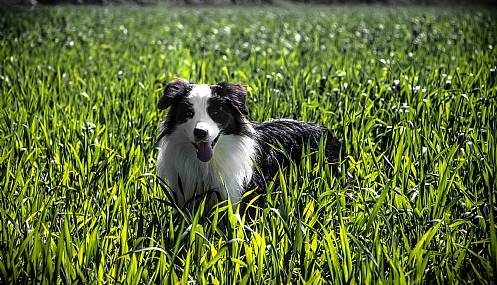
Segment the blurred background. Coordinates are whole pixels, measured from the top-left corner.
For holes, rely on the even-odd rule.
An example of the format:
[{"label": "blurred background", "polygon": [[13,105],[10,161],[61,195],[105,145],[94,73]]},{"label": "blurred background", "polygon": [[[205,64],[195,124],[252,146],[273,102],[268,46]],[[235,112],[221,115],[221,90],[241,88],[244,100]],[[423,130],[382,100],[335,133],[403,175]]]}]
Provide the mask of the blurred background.
[{"label": "blurred background", "polygon": [[160,4],[175,5],[255,5],[266,4],[275,5],[287,3],[316,4],[332,5],[341,4],[354,4],[397,5],[469,5],[482,4],[486,5],[497,6],[497,0],[0,0],[0,4],[13,4],[30,5],[45,4],[49,5],[60,4],[75,4],[79,5],[83,4],[92,5],[121,4],[154,5]]}]

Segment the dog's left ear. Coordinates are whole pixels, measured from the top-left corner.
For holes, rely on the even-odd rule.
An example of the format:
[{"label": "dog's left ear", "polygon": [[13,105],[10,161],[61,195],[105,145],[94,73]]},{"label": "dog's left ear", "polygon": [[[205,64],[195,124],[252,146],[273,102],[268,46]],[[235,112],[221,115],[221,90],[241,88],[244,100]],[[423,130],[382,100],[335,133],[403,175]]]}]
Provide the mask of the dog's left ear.
[{"label": "dog's left ear", "polygon": [[227,82],[221,82],[216,85],[219,86],[219,91],[218,95],[222,97],[227,98],[240,113],[244,115],[248,115],[249,113],[248,109],[246,105],[246,96],[247,92],[245,88],[240,84],[234,84]]}]

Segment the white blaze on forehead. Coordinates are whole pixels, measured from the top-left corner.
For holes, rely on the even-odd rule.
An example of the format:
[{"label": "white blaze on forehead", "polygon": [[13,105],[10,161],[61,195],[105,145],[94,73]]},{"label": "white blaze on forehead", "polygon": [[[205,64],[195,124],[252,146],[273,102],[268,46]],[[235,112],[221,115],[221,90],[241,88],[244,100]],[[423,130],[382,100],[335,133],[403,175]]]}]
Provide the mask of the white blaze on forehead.
[{"label": "white blaze on forehead", "polygon": [[204,98],[209,99],[212,95],[211,87],[205,84],[201,84],[199,85],[194,85],[194,86],[190,92],[188,98],[193,98],[191,99],[197,98],[199,99]]},{"label": "white blaze on forehead", "polygon": [[188,120],[188,122],[184,124],[185,131],[186,131],[189,138],[192,142],[198,142],[194,135],[194,129],[196,128],[201,129],[207,132],[208,134],[204,141],[208,141],[212,142],[218,135],[220,131],[218,126],[209,115],[207,109],[209,105],[209,100],[212,96],[212,92],[210,87],[204,83],[200,85],[195,85],[190,92],[187,99],[192,105],[194,111],[194,115],[192,119]]},{"label": "white blaze on forehead", "polygon": [[189,96],[187,97],[189,102],[191,103],[194,109],[195,114],[194,118],[194,120],[197,115],[205,116],[203,115],[208,116],[207,111],[208,104],[208,100],[212,97],[211,88],[207,85],[204,84],[200,85],[195,85],[191,91],[190,92]]}]

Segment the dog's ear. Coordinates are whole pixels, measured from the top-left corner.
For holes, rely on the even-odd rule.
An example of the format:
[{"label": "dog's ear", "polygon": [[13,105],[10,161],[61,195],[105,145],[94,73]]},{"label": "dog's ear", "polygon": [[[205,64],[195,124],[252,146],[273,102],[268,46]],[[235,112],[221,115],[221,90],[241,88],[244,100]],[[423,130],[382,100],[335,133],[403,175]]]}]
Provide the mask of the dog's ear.
[{"label": "dog's ear", "polygon": [[176,80],[171,82],[166,85],[164,92],[164,94],[160,99],[157,105],[159,109],[166,109],[170,107],[173,103],[175,98],[179,95],[185,94],[188,90],[190,86],[190,84],[187,80],[183,79],[178,79]]},{"label": "dog's ear", "polygon": [[218,95],[222,97],[227,98],[240,113],[244,115],[248,115],[249,113],[248,109],[246,105],[246,96],[247,92],[245,88],[240,84],[234,84],[227,82],[221,82],[217,84],[219,92]]}]

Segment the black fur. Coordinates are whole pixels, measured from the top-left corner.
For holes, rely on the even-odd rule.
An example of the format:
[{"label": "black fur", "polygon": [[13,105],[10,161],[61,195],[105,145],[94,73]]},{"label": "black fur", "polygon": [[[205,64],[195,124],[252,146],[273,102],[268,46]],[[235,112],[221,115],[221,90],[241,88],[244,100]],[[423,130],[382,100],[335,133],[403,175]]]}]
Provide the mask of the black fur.
[{"label": "black fur", "polygon": [[[278,119],[260,123],[256,122],[251,122],[256,132],[252,138],[256,141],[258,146],[257,153],[255,160],[260,169],[263,170],[264,178],[259,175],[255,175],[248,187],[252,189],[258,187],[265,192],[265,185],[264,181],[269,182],[280,168],[288,167],[289,163],[287,155],[298,165],[301,160],[302,148],[309,145],[310,151],[313,152],[318,150],[321,137],[326,135],[326,147],[324,151],[329,163],[331,163],[335,171],[336,169],[336,162],[338,161],[340,149],[340,144],[338,140],[330,130],[323,126],[311,123],[293,120]],[[281,144],[286,154],[279,149]]]},{"label": "black fur", "polygon": [[176,126],[187,121],[187,120],[194,115],[188,113],[192,111],[190,104],[184,100],[193,87],[191,83],[183,79],[181,79],[168,83],[165,88],[164,94],[160,99],[157,105],[159,109],[166,109],[172,106],[176,108],[171,108],[161,124],[161,132],[158,141],[163,137],[173,132]]},{"label": "black fur", "polygon": [[178,102],[179,100],[184,99],[190,90],[192,89],[193,85],[187,81],[182,79],[177,80],[167,84],[165,89],[164,94],[160,99],[157,105],[159,109],[166,109]]},{"label": "black fur", "polygon": [[249,113],[248,109],[245,102],[246,96],[246,90],[242,85],[238,84],[234,84],[226,82],[222,82],[210,87],[214,94],[215,94],[221,98],[227,99],[233,107],[237,109],[240,113],[244,115],[248,115]]}]

